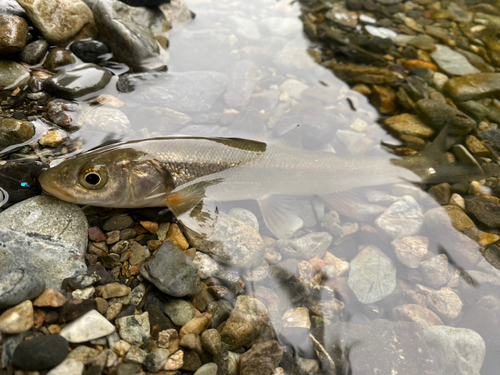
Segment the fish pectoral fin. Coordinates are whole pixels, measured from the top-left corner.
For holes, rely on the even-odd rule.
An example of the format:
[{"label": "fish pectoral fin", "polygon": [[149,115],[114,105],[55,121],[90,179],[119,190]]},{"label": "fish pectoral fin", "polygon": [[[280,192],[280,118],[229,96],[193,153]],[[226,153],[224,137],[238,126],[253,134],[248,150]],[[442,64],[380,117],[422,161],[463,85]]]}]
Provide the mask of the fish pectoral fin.
[{"label": "fish pectoral fin", "polygon": [[271,143],[275,145],[279,145],[284,146],[290,148],[303,149],[302,145],[303,133],[302,128],[298,124],[297,126],[280,137]]},{"label": "fish pectoral fin", "polygon": [[290,238],[295,232],[303,226],[303,221],[297,214],[297,204],[296,197],[284,195],[274,195],[259,199],[258,202],[264,221],[273,234],[280,239]]},{"label": "fish pectoral fin", "polygon": [[190,236],[196,235],[199,239],[209,239],[212,234],[213,235],[215,223],[218,217],[218,209],[214,200],[204,199],[191,208],[177,217],[183,226],[190,231],[191,231]]},{"label": "fish pectoral fin", "polygon": [[341,214],[356,220],[365,221],[374,216],[378,216],[386,208],[375,204],[365,203],[366,199],[363,189],[352,189],[354,190],[349,190],[320,195],[320,197],[336,211]]},{"label": "fish pectoral fin", "polygon": [[202,203],[206,197],[206,191],[207,187],[220,183],[223,179],[214,179],[212,180],[202,181],[183,187],[181,187],[171,192],[167,197],[165,203],[170,210],[177,218],[181,215],[191,210],[196,206]]}]

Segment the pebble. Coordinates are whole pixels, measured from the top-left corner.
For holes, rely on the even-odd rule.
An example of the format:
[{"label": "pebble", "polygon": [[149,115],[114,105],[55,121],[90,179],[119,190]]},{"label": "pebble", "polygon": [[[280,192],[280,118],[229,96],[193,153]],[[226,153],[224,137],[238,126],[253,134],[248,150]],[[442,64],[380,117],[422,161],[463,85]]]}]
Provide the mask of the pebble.
[{"label": "pebble", "polygon": [[15,305],[23,301],[35,298],[41,293],[42,293],[45,287],[45,281],[40,272],[30,268],[15,268],[2,272],[0,275],[0,306],[1,308]]},{"label": "pebble", "polygon": [[[220,73],[212,71],[191,71],[187,72],[169,73],[168,75],[159,73],[136,73],[123,75],[118,79],[117,87],[119,91],[126,92],[135,91],[134,100],[139,100],[145,104],[150,105],[164,106],[173,110],[183,112],[197,112],[206,111],[210,109],[220,95],[225,91],[227,83],[227,77]],[[196,92],[191,90],[194,84],[197,88]],[[127,101],[127,96],[122,96],[122,100]]]},{"label": "pebble", "polygon": [[[52,368],[60,364],[65,359],[68,354],[69,346],[67,341],[62,337],[58,335],[43,335],[21,342],[15,349],[12,361],[15,367],[23,370],[32,371],[44,370]],[[50,347],[50,351],[46,349]]]},{"label": "pebble", "polygon": [[444,320],[452,320],[458,317],[462,310],[463,304],[460,298],[451,288],[446,287],[439,290],[432,291],[427,294],[426,300],[427,306],[437,314]]},{"label": "pebble", "polygon": [[8,54],[18,52],[22,50],[26,43],[28,35],[28,23],[22,18],[14,15],[0,14],[0,54]]},{"label": "pebble", "polygon": [[171,371],[179,370],[183,365],[184,353],[183,351],[179,350],[178,350],[170,356],[164,366],[164,370]]},{"label": "pebble", "polygon": [[30,79],[30,74],[26,68],[22,65],[12,61],[4,60],[0,60],[0,90],[13,90],[18,87],[22,87],[27,84]]},{"label": "pebble", "polygon": [[114,216],[109,219],[104,223],[103,227],[104,231],[109,232],[114,231],[118,231],[129,228],[129,227],[133,226],[134,222],[132,218],[128,215],[117,215],[119,216]]},{"label": "pebble", "polygon": [[7,310],[0,315],[0,331],[4,334],[17,334],[25,331],[33,327],[34,323],[34,315],[33,306],[31,301],[27,300]]},{"label": "pebble", "polygon": [[435,131],[424,122],[420,118],[420,117],[412,114],[404,113],[399,115],[388,117],[384,122],[385,125],[390,132],[398,136],[406,135],[415,136],[421,138],[428,138],[434,135]]},{"label": "pebble", "polygon": [[478,73],[474,74],[469,74],[464,76],[451,78],[447,81],[443,87],[443,91],[453,99],[453,100],[458,102],[472,100],[478,100],[485,97],[490,97],[500,91],[500,73]]},{"label": "pebble", "polygon": [[49,288],[43,291],[33,302],[33,305],[39,307],[55,307],[53,308],[61,307],[66,301],[66,299],[58,290]]},{"label": "pebble", "polygon": [[164,365],[167,361],[170,353],[167,349],[160,348],[155,351],[151,353],[147,354],[144,364],[148,371],[152,373],[159,371]]},{"label": "pebble", "polygon": [[361,303],[366,304],[374,303],[390,295],[396,289],[396,270],[391,260],[381,250],[374,246],[367,246],[361,250],[355,258],[351,261],[348,282],[350,288]]},{"label": "pebble", "polygon": [[38,141],[40,145],[45,146],[52,147],[56,147],[60,145],[65,141],[66,141],[67,137],[63,132],[56,130],[47,130],[47,131],[43,133],[40,137]]},{"label": "pebble", "polygon": [[117,318],[115,322],[119,330],[120,337],[128,342],[133,345],[139,345],[147,340],[150,336],[150,327],[149,316],[147,312],[145,312],[139,315],[126,316],[118,319]]},{"label": "pebble", "polygon": [[79,343],[88,341],[109,335],[115,331],[115,327],[104,317],[100,313],[95,310],[91,310],[72,321],[62,328],[60,335],[66,339],[69,343]]},{"label": "pebble", "polygon": [[418,268],[422,259],[428,252],[429,240],[427,237],[417,236],[408,236],[393,240],[391,244],[399,261],[404,265],[410,268]]},{"label": "pebble", "polygon": [[163,306],[163,310],[166,315],[170,318],[175,325],[179,326],[183,326],[194,317],[194,308],[191,303],[182,299],[176,299],[170,302],[166,302]]},{"label": "pebble", "polygon": [[187,250],[190,246],[183,234],[180,230],[177,224],[171,224],[168,230],[165,241],[169,241],[171,242],[177,247],[182,250]]},{"label": "pebble", "polygon": [[403,196],[401,200],[395,202],[380,215],[375,221],[376,226],[392,238],[397,238],[416,235],[419,234],[423,224],[423,219],[424,217],[418,204],[412,196]]},{"label": "pebble", "polygon": [[319,233],[314,233],[295,239],[281,239],[276,242],[276,247],[281,254],[287,257],[292,257],[298,259],[308,260],[315,257],[323,257],[326,251],[334,239],[329,233],[323,232],[317,232]]},{"label": "pebble", "polygon": [[49,49],[49,45],[47,41],[43,39],[39,39],[26,45],[23,49],[20,54],[20,61],[30,65],[34,65],[40,62],[43,58]]},{"label": "pebble", "polygon": [[64,48],[53,48],[49,50],[49,51],[44,61],[44,68],[52,72],[57,72],[59,67],[67,65],[76,63],[76,59],[70,51]]},{"label": "pebble", "polygon": [[216,355],[220,353],[222,343],[220,333],[215,329],[209,329],[202,332],[201,337],[201,341],[203,348],[211,354]]},{"label": "pebble", "polygon": [[[62,47],[66,46],[69,42],[81,39],[92,38],[96,35],[96,31],[93,16],[88,6],[82,0],[52,0],[42,1],[18,0],[19,4],[23,7],[30,20],[34,25],[42,34],[45,39],[51,44]],[[54,9],[60,9],[57,13]]]},{"label": "pebble", "polygon": [[238,296],[235,303],[234,308],[226,322],[221,332],[222,342],[226,344],[229,350],[233,350],[249,343],[258,337],[261,332],[266,326],[269,318],[267,308],[258,300],[248,296]]},{"label": "pebble", "polygon": [[245,352],[240,358],[240,375],[252,375],[271,374],[281,361],[284,352],[276,340],[270,340],[257,343],[252,345],[251,349]]},{"label": "pebble", "polygon": [[446,255],[442,254],[443,255],[438,255],[421,262],[420,265],[420,271],[422,278],[429,286],[433,287],[437,287],[445,285],[451,279],[451,274],[448,269],[448,259]]},{"label": "pebble", "polygon": [[114,283],[106,284],[106,285],[98,287],[97,290],[97,294],[101,296],[102,298],[107,299],[126,296],[130,294],[131,290],[128,286],[118,283]]},{"label": "pebble", "polygon": [[85,62],[90,63],[97,63],[104,59],[104,55],[108,54],[110,51],[109,47],[101,41],[97,40],[87,40],[83,41],[78,41],[71,44],[70,48],[73,53],[80,59]]},{"label": "pebble", "polygon": [[472,65],[469,62],[463,55],[457,52],[446,46],[438,44],[436,46],[436,50],[430,53],[431,58],[434,60],[441,70],[450,75],[463,76],[470,74],[479,73],[480,71]]},{"label": "pebble", "polygon": [[81,345],[74,348],[73,348],[66,358],[68,359],[72,359],[80,362],[84,364],[85,365],[90,363],[99,353],[99,351],[93,348],[87,346]]},{"label": "pebble", "polygon": [[207,363],[200,367],[194,374],[195,375],[217,375],[218,373],[218,365],[212,362],[211,363]]},{"label": "pebble", "polygon": [[65,360],[48,372],[47,375],[69,375],[67,374],[76,375],[82,375],[84,370],[84,365],[82,362],[72,359],[65,359]]},{"label": "pebble", "polygon": [[82,316],[92,310],[96,308],[96,303],[94,300],[78,299],[68,299],[66,303],[62,307],[59,312],[59,319],[61,323],[67,322],[75,319]]},{"label": "pebble", "polygon": [[[109,71],[93,64],[84,64],[70,71],[62,71],[54,76],[45,80],[43,84],[44,90],[57,97],[69,100],[72,100],[103,89],[110,81],[112,76]],[[78,86],[72,83],[78,79]]]},{"label": "pebble", "polygon": [[403,320],[410,321],[416,323],[424,328],[435,325],[443,325],[442,320],[432,311],[427,308],[414,304],[407,304],[398,306],[393,309],[393,314],[396,320]]},{"label": "pebble", "polygon": [[500,221],[499,217],[500,209],[500,203],[494,201],[483,197],[473,196],[466,196],[465,199],[465,210],[467,214],[471,214],[480,222],[484,224],[490,228],[500,228]]},{"label": "pebble", "polygon": [[428,345],[436,354],[441,366],[443,373],[464,374],[479,374],[485,357],[486,351],[484,339],[477,332],[464,328],[459,328],[437,325],[425,329],[423,334]]},{"label": "pebble", "polygon": [[452,127],[450,130],[450,134],[457,135],[463,135],[467,134],[476,126],[476,122],[471,118],[461,111],[449,105],[437,100],[429,99],[422,99],[415,103],[420,116],[437,130],[440,130],[452,120]]},{"label": "pebble", "polygon": [[256,230],[257,231],[259,231],[259,225],[257,217],[250,211],[242,208],[232,208],[228,213],[228,215],[250,226]]},{"label": "pebble", "polygon": [[141,275],[158,287],[162,292],[176,297],[191,296],[197,295],[200,291],[200,279],[197,274],[197,270],[190,258],[186,256],[183,252],[170,242],[164,242],[150,260],[140,267]]},{"label": "pebble", "polygon": [[0,150],[19,143],[23,143],[28,141],[35,135],[35,130],[32,124],[28,122],[11,118],[0,118],[0,129],[2,133],[0,136]]},{"label": "pebble", "polygon": [[[122,2],[117,0],[101,0],[92,7],[92,11],[101,40],[109,47],[115,58],[131,67],[135,71],[147,71],[166,70],[166,64],[168,60],[168,55],[155,38],[149,27],[147,27],[134,20],[134,14],[142,13],[143,23],[145,18],[148,19],[148,8],[143,8],[137,9],[128,6]],[[162,14],[161,17],[164,21],[160,28],[168,27],[166,20]]]},{"label": "pebble", "polygon": [[135,363],[142,364],[146,359],[146,352],[137,346],[133,345],[128,351],[125,357],[125,361]]}]

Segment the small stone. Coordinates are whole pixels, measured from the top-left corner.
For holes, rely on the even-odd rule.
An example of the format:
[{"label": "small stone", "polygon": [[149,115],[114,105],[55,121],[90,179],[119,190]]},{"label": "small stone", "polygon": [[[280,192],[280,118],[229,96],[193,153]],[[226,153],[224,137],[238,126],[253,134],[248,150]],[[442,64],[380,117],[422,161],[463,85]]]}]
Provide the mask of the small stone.
[{"label": "small stone", "polygon": [[132,346],[128,351],[124,359],[128,362],[136,363],[141,364],[146,361],[146,352],[138,347],[136,346]]},{"label": "small stone", "polygon": [[241,208],[232,208],[228,213],[228,215],[240,221],[245,223],[253,228],[258,231],[259,231],[259,225],[258,221],[256,217],[251,211]]},{"label": "small stone", "polygon": [[113,351],[117,354],[122,357],[124,357],[132,345],[126,341],[124,340],[119,340],[113,347]]},{"label": "small stone", "polygon": [[133,345],[138,345],[146,341],[150,336],[150,328],[149,317],[147,312],[140,315],[126,316],[118,319],[117,318],[115,322],[119,330],[120,337]]},{"label": "small stone", "polygon": [[168,230],[167,235],[165,241],[169,241],[182,250],[185,250],[189,248],[189,244],[184,236],[180,230],[177,224],[171,224]]},{"label": "small stone", "polygon": [[0,72],[2,73],[0,76],[0,90],[13,90],[18,87],[22,87],[27,84],[30,78],[30,75],[27,69],[22,65],[12,61],[4,60],[0,60]]},{"label": "small stone", "polygon": [[93,361],[93,360],[99,353],[99,351],[93,348],[87,346],[81,345],[74,348],[73,348],[66,358],[71,359],[81,362],[85,365],[88,364]]},{"label": "small stone", "polygon": [[407,236],[409,237],[404,237],[393,240],[391,243],[398,259],[402,264],[410,268],[418,268],[420,264],[421,259],[427,254],[428,250],[429,240],[427,237],[417,236]]},{"label": "small stone", "polygon": [[146,358],[145,363],[144,363],[148,371],[152,373],[159,371],[165,364],[167,361],[170,354],[170,352],[166,349],[165,349],[160,348],[153,352],[154,353],[149,353]]},{"label": "small stone", "polygon": [[463,304],[460,298],[451,288],[446,287],[439,290],[432,291],[427,294],[426,302],[430,309],[434,311],[437,314],[443,319],[447,320],[451,320],[457,318],[460,314],[462,310]]},{"label": "small stone", "polygon": [[95,310],[92,310],[67,324],[61,331],[60,335],[70,342],[73,343],[80,343],[106,336],[114,332],[115,328],[109,321]]},{"label": "small stone", "polygon": [[449,201],[451,197],[451,187],[449,183],[442,183],[437,185],[433,186],[429,189],[429,193],[436,201],[438,203],[441,205],[445,205],[449,204]]},{"label": "small stone", "polygon": [[76,60],[72,53],[64,48],[54,48],[50,49],[44,61],[44,67],[48,70],[52,72],[57,72],[59,67],[67,65],[76,63]]},{"label": "small stone", "polygon": [[309,309],[302,307],[297,308],[289,310],[284,313],[282,318],[283,324],[283,328],[302,328],[311,329],[311,322],[309,316]]},{"label": "small stone", "polygon": [[79,41],[72,43],[70,47],[72,52],[79,58],[83,61],[91,63],[96,63],[100,62],[103,58],[105,54],[109,53],[109,49],[107,45],[102,42],[98,40],[86,40],[84,41]]},{"label": "small stone", "polygon": [[171,371],[175,371],[180,369],[183,365],[184,353],[182,350],[178,350],[169,357],[163,368],[164,370]]},{"label": "small stone", "polygon": [[76,300],[70,299],[60,308],[60,322],[62,323],[70,321],[82,316],[92,310],[96,308],[96,302],[93,300],[86,300],[80,299]]},{"label": "small stone", "polygon": [[88,228],[88,232],[89,240],[99,242],[106,241],[106,237],[99,227],[96,226]]},{"label": "small stone", "polygon": [[105,315],[106,311],[107,310],[109,306],[108,302],[104,299],[99,297],[96,297],[95,300],[96,304],[96,308],[98,312],[102,315]]},{"label": "small stone", "polygon": [[156,234],[159,228],[159,227],[158,223],[149,221],[140,221],[140,224],[148,231],[153,234]]},{"label": "small stone", "polygon": [[95,288],[92,286],[82,289],[78,289],[72,292],[71,295],[72,299],[89,299],[94,297],[95,293]]},{"label": "small stone", "polygon": [[30,65],[34,65],[40,62],[47,52],[49,48],[49,45],[47,41],[43,39],[40,39],[26,45],[21,52],[20,57],[20,61]]},{"label": "small stone", "polygon": [[34,315],[33,306],[31,301],[27,300],[5,311],[0,317],[0,332],[7,334],[17,334],[25,331],[33,327],[34,323]]},{"label": "small stone", "polygon": [[277,249],[285,256],[301,259],[308,260],[315,257],[323,257],[326,251],[334,239],[329,233],[323,232],[317,232],[319,233],[314,233],[295,239],[281,239],[276,242]]},{"label": "small stone", "polygon": [[175,299],[170,302],[166,302],[163,307],[163,310],[167,316],[171,319],[174,324],[178,326],[183,326],[194,317],[194,310],[193,306],[189,302],[182,299]]},{"label": "small stone", "polygon": [[41,295],[40,295],[34,300],[33,305],[39,307],[61,307],[66,301],[66,299],[58,290],[49,288],[44,290]]},{"label": "small stone", "polygon": [[115,319],[122,309],[123,305],[122,303],[113,303],[109,305],[107,311],[106,309],[105,317],[110,321],[112,321],[114,319]]},{"label": "small stone", "polygon": [[431,99],[420,99],[416,104],[416,108],[421,118],[435,129],[440,130],[444,128],[447,124],[451,122],[452,126],[450,129],[450,134],[457,135],[463,135],[467,134],[476,126],[476,122],[470,117],[458,109],[440,101]]},{"label": "small stone", "polygon": [[330,252],[326,252],[323,258],[323,259],[327,264],[332,266],[335,267],[336,272],[339,277],[344,275],[350,270],[350,266],[349,263],[343,260],[338,258],[331,253]]},{"label": "small stone", "polygon": [[76,375],[82,375],[84,370],[84,364],[81,362],[73,359],[67,358],[62,362],[47,373],[47,375],[69,375],[67,374]]},{"label": "small stone", "polygon": [[130,288],[128,286],[118,283],[114,283],[106,284],[106,285],[98,287],[97,290],[97,294],[101,296],[102,298],[107,299],[118,297],[128,296],[131,292]]},{"label": "small stone", "polygon": [[183,370],[190,371],[195,371],[199,369],[202,365],[202,364],[201,360],[199,356],[196,352],[192,350],[186,349],[184,351],[183,364],[181,369]]},{"label": "small stone", "polygon": [[448,258],[443,254],[431,258],[420,263],[420,271],[423,279],[429,286],[436,287],[442,286],[446,284],[450,280],[451,275],[448,269]]},{"label": "small stone", "polygon": [[[30,371],[44,370],[52,368],[60,364],[65,359],[68,354],[69,346],[67,341],[62,337],[58,335],[43,335],[21,342],[16,348],[12,360],[13,365],[17,368]],[[50,351],[46,349],[50,347]]]},{"label": "small stone", "polygon": [[254,344],[251,349],[244,353],[240,358],[240,375],[250,375],[271,374],[281,361],[284,352],[276,340],[269,340],[269,341],[265,341]]},{"label": "small stone", "polygon": [[167,234],[170,227],[170,223],[160,223],[158,229],[156,233],[158,237],[158,240],[163,241],[161,242],[165,241],[166,237]]},{"label": "small stone", "polygon": [[469,151],[473,154],[479,157],[486,157],[490,156],[490,152],[484,145],[484,144],[475,137],[472,135],[468,135],[465,140],[465,143]]},{"label": "small stone", "polygon": [[405,305],[398,306],[393,309],[393,312],[395,319],[402,320],[411,321],[416,323],[425,328],[430,326],[437,325],[443,325],[442,321],[435,313],[428,309],[419,305],[411,304],[407,304]]},{"label": "small stone", "polygon": [[456,206],[460,208],[465,211],[465,201],[463,197],[456,193],[453,193],[450,199],[450,200],[449,204],[452,205]]},{"label": "small stone", "polygon": [[465,199],[465,211],[470,214],[471,214],[480,222],[486,225],[491,228],[500,228],[500,221],[499,217],[500,209],[500,203],[494,201],[483,197],[477,196],[467,196]]},{"label": "small stone", "polygon": [[[32,124],[26,121],[18,120],[11,118],[0,118],[0,150],[16,144],[25,142],[31,139],[34,135],[34,129]],[[1,71],[1,66],[2,60],[0,60],[0,73]],[[1,85],[1,75],[0,77],[0,87]]]},{"label": "small stone", "polygon": [[391,260],[381,250],[374,246],[365,246],[351,262],[348,283],[349,287],[354,293],[359,301],[364,304],[369,304],[374,303],[390,295],[396,289],[396,270]]},{"label": "small stone", "polygon": [[218,373],[218,368],[217,364],[213,363],[209,363],[205,364],[198,369],[194,374],[195,375],[217,375]]},{"label": "small stone", "polygon": [[201,342],[203,346],[203,348],[209,352],[211,354],[216,355],[220,353],[222,341],[221,342],[221,337],[219,333],[216,329],[208,329],[203,332],[201,336]]},{"label": "small stone", "polygon": [[50,147],[56,147],[62,144],[67,138],[65,134],[60,131],[54,130],[48,130],[41,135],[38,141],[40,145]]},{"label": "small stone", "polygon": [[379,216],[375,221],[376,226],[391,237],[396,238],[404,237],[419,234],[423,224],[423,214],[418,204],[412,196],[403,196],[403,199],[394,203]]},{"label": "small stone", "polygon": [[443,91],[450,96],[453,100],[457,102],[480,99],[484,97],[490,97],[500,91],[500,73],[477,73],[475,74],[462,75],[461,77],[455,77],[448,80],[443,87]]},{"label": "small stone", "polygon": [[22,50],[26,43],[28,35],[28,23],[22,18],[14,15],[0,14],[0,54],[8,54],[18,52]]},{"label": "small stone", "polygon": [[196,335],[200,335],[204,331],[212,324],[212,319],[211,314],[207,313],[203,313],[200,315],[195,317],[188,322],[183,326],[179,332],[180,339],[185,335],[192,334]]},{"label": "small stone", "polygon": [[179,336],[177,330],[173,329],[170,329],[159,332],[158,337],[158,346],[161,348],[169,349],[169,351],[174,352],[178,350],[178,346]]},{"label": "small stone", "polygon": [[164,242],[150,260],[142,265],[140,271],[142,276],[157,286],[163,292],[175,297],[192,296],[197,295],[200,291],[200,279],[197,274],[197,270],[190,259],[178,248],[170,242]]}]

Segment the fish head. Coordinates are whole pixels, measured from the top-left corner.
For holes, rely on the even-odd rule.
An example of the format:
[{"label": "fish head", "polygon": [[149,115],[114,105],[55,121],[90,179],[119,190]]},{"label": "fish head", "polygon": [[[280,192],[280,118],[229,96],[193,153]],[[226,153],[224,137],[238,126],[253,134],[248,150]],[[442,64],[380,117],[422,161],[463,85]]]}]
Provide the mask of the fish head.
[{"label": "fish head", "polygon": [[169,172],[159,163],[145,153],[131,148],[113,148],[103,151],[97,150],[70,158],[51,168],[42,172],[39,177],[40,185],[45,192],[67,202],[105,207],[125,208],[165,206],[165,198],[173,188],[173,179]]}]

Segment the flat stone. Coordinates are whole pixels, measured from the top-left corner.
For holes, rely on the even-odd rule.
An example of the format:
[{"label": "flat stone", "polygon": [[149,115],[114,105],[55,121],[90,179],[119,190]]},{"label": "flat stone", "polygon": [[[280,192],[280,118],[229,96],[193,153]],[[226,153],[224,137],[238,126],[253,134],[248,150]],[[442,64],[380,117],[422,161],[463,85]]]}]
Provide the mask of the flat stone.
[{"label": "flat stone", "polygon": [[423,224],[423,215],[419,206],[413,197],[409,196],[403,196],[403,199],[395,202],[378,217],[375,221],[376,226],[391,237],[393,238],[397,238],[415,235],[419,234]]},{"label": "flat stone", "polygon": [[39,307],[61,307],[66,301],[66,299],[58,290],[49,288],[46,289],[34,300],[33,305]]},{"label": "flat stone", "polygon": [[[69,348],[68,342],[62,337],[58,335],[43,335],[21,342],[15,349],[12,362],[15,367],[23,370],[32,371],[44,370],[52,368],[60,364],[65,359],[68,354]],[[50,347],[50,351],[46,349]]]},{"label": "flat stone", "polygon": [[409,321],[413,322],[419,325],[424,328],[435,325],[443,325],[442,320],[432,311],[426,308],[419,305],[411,304],[407,304],[398,306],[393,309],[393,314],[395,319]]},{"label": "flat stone", "polygon": [[97,63],[101,61],[106,54],[110,52],[109,48],[106,44],[101,41],[97,40],[87,40],[83,41],[78,41],[71,44],[70,48],[73,53],[80,59],[85,62],[92,63]]},{"label": "flat stone", "polygon": [[164,242],[151,259],[142,266],[140,271],[143,276],[157,286],[162,291],[167,294],[177,297],[188,296],[193,296],[199,293],[200,278],[197,274],[197,270],[190,258],[186,256],[183,252],[170,242]]},{"label": "flat stone", "polygon": [[460,314],[462,310],[463,304],[460,298],[451,288],[446,287],[439,290],[432,291],[427,295],[426,300],[427,306],[437,314],[443,319],[447,320],[451,320],[457,318]]},{"label": "flat stone", "polygon": [[485,340],[476,332],[471,329],[450,327],[441,325],[436,325],[425,329],[423,333],[426,341],[431,349],[435,352],[441,367],[442,373],[464,374],[479,374],[482,367],[486,352]]},{"label": "flat stone", "polygon": [[198,369],[194,374],[195,375],[217,375],[218,367],[215,363],[212,362],[210,363],[205,364]]},{"label": "flat stone", "polygon": [[284,352],[276,340],[269,340],[269,341],[265,341],[254,344],[251,349],[244,353],[240,358],[240,375],[250,375],[271,374],[281,361]]},{"label": "flat stone", "polygon": [[443,88],[444,92],[450,96],[455,101],[459,102],[461,101],[476,100],[494,95],[500,91],[500,73],[477,73],[475,74],[469,74],[464,76],[451,78],[445,84]]},{"label": "flat stone", "polygon": [[22,87],[27,84],[30,78],[30,74],[26,68],[20,64],[12,61],[4,60],[0,60],[0,90],[13,90],[18,87]]},{"label": "flat stone", "polygon": [[348,285],[361,303],[367,304],[374,303],[390,295],[396,289],[396,270],[391,260],[381,250],[374,246],[367,246],[350,262],[350,269],[348,281]]},{"label": "flat stone", "polygon": [[388,69],[369,66],[365,66],[349,63],[347,64],[341,63],[339,64],[331,64],[327,66],[333,71],[338,78],[347,83],[383,84],[395,82],[396,76]]},{"label": "flat stone", "polygon": [[[130,92],[135,90],[133,97],[134,102],[138,100],[143,104],[166,107],[176,111],[185,112],[197,112],[206,111],[210,109],[221,94],[225,91],[227,83],[227,77],[220,73],[212,71],[189,71],[191,72],[168,73],[137,73],[122,75],[119,79],[117,85],[118,90],[122,92]],[[127,96],[122,96],[123,100],[127,100]]]},{"label": "flat stone", "polygon": [[67,359],[72,359],[80,362],[86,365],[93,361],[95,357],[99,354],[99,351],[93,348],[84,345],[80,345],[72,349],[70,353],[68,354]]},{"label": "flat stone", "polygon": [[276,242],[276,247],[279,252],[286,257],[290,257],[307,260],[316,257],[322,258],[333,240],[333,238],[328,232],[320,232],[316,233],[311,233],[299,238],[291,239],[281,239]]},{"label": "flat stone", "polygon": [[120,337],[128,342],[133,345],[138,345],[146,341],[150,336],[150,327],[149,316],[147,312],[144,313],[139,315],[126,316],[118,319],[117,318],[115,322],[119,330]]},{"label": "flat stone", "polygon": [[20,0],[19,3],[23,8],[27,14],[30,20],[48,42],[55,45],[63,47],[72,41],[95,37],[96,31],[93,16],[88,6],[82,0]]},{"label": "flat stone", "polygon": [[0,118],[0,150],[4,149],[10,146],[23,143],[29,141],[33,137],[35,133],[35,129],[33,125],[29,122],[12,118]]},{"label": "flat stone", "polygon": [[437,130],[441,130],[443,128],[452,120],[452,126],[450,130],[450,134],[459,135],[467,134],[476,126],[476,122],[471,118],[461,111],[447,104],[437,100],[429,99],[421,99],[416,103],[416,107],[419,114],[425,121]]},{"label": "flat stone", "polygon": [[224,264],[247,268],[252,268],[260,266],[265,256],[264,244],[260,235],[254,228],[219,211],[213,232],[208,238],[202,238],[191,231],[186,232],[190,244],[198,250],[210,255],[214,259]]},{"label": "flat stone", "polygon": [[75,375],[82,375],[84,370],[84,365],[82,362],[72,359],[65,359],[65,360],[48,372],[47,375],[66,375],[70,374]]},{"label": "flat stone", "polygon": [[92,310],[72,321],[62,328],[60,335],[68,341],[72,343],[79,343],[88,341],[109,335],[115,331],[115,328],[108,320],[95,310]]},{"label": "flat stone", "polygon": [[70,71],[63,71],[50,78],[46,79],[43,84],[43,89],[57,97],[69,100],[72,100],[103,89],[111,80],[111,73],[105,69],[93,64],[84,64]]},{"label": "flat stone", "polygon": [[42,274],[38,271],[28,268],[14,268],[1,273],[0,276],[0,307],[2,308],[15,305],[23,301],[34,298],[40,294],[45,289],[45,281]]},{"label": "flat stone", "polygon": [[418,116],[407,113],[396,115],[397,116],[392,116],[386,119],[384,123],[389,131],[399,137],[402,135],[407,135],[414,136],[422,138],[428,138],[434,135],[435,131],[430,127],[423,122]]},{"label": "flat stone", "polygon": [[[138,21],[134,20],[138,13],[143,13],[149,11],[144,8],[138,11],[134,8],[128,6],[121,1],[113,0],[99,0],[92,8],[95,21],[101,40],[109,46],[115,58],[131,67],[135,71],[144,71],[165,70],[168,59],[168,54],[158,43],[149,27],[148,15],[139,14]],[[169,26],[164,16],[160,12],[160,16],[163,20],[163,24],[161,28]]]},{"label": "flat stone", "polygon": [[429,240],[427,237],[417,236],[408,236],[393,240],[391,244],[399,261],[404,265],[410,268],[418,268],[421,260],[427,254],[428,250]]},{"label": "flat stone", "polygon": [[8,54],[18,52],[22,50],[26,43],[28,35],[28,23],[22,18],[17,16],[5,14],[0,14],[0,54]]},{"label": "flat stone", "polygon": [[0,317],[0,332],[7,334],[17,334],[25,331],[33,327],[34,323],[34,315],[33,306],[31,301],[27,300],[5,311]]},{"label": "flat stone", "polygon": [[438,44],[436,46],[436,50],[430,53],[431,57],[438,66],[446,73],[450,75],[454,75],[463,76],[470,74],[479,73],[480,71],[472,65],[469,62],[463,55],[457,52],[446,46]]},{"label": "flat stone", "polygon": [[491,228],[500,228],[500,221],[499,217],[500,211],[500,203],[494,201],[483,197],[475,196],[466,196],[465,199],[465,210],[468,214],[472,214],[478,221],[486,225]]},{"label": "flat stone", "polygon": [[227,345],[229,350],[233,350],[249,343],[253,340],[257,338],[267,325],[269,320],[268,312],[266,308],[261,302],[254,298],[247,296],[238,296],[233,310],[222,330],[221,335],[222,341]]}]

